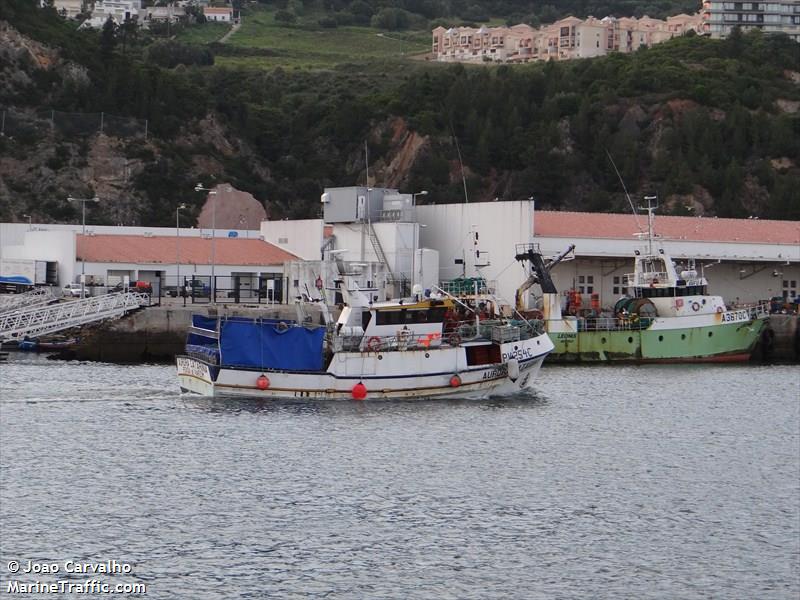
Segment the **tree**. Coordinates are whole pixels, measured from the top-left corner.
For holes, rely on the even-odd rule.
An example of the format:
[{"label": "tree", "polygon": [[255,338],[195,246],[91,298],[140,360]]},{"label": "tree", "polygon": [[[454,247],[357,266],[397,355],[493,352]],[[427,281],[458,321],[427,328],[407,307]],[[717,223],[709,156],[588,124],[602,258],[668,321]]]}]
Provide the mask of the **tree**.
[{"label": "tree", "polygon": [[390,31],[403,30],[408,28],[410,23],[410,14],[404,10],[396,8],[383,8],[371,18],[371,25],[376,28],[385,29]]},{"label": "tree", "polygon": [[274,20],[278,23],[287,24],[293,24],[298,20],[295,14],[286,10],[277,10],[274,16]]},{"label": "tree", "polygon": [[114,51],[117,41],[116,37],[117,31],[117,27],[110,15],[103,26],[100,41],[100,45],[101,55],[106,59],[111,57]]},{"label": "tree", "polygon": [[122,48],[123,56],[126,52],[127,43],[129,38],[135,38],[138,30],[136,22],[131,19],[130,15],[126,15],[124,22],[119,28],[119,32],[121,33],[122,41]]}]

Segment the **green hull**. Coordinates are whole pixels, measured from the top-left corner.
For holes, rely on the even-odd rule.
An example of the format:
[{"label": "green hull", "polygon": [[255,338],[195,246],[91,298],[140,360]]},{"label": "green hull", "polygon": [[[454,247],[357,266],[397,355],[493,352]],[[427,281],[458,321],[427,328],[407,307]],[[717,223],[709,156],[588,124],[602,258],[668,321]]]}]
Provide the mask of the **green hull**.
[{"label": "green hull", "polygon": [[756,346],[767,320],[762,318],[747,322],[665,330],[648,330],[581,331],[576,333],[553,332],[548,334],[556,347],[548,358],[547,362],[606,362],[617,361],[640,362],[736,362],[748,360]]}]

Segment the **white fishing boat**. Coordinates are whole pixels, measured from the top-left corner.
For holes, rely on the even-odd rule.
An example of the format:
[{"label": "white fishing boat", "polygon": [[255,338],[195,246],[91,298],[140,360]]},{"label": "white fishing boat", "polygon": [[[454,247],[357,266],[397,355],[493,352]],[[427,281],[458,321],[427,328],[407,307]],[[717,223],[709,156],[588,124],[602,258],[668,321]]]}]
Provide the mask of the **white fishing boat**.
[{"label": "white fishing boat", "polygon": [[318,302],[325,324],[314,326],[304,312],[305,303],[299,302],[297,320],[194,317],[185,354],[176,359],[181,390],[209,396],[246,396],[266,398],[371,399],[418,398],[475,398],[512,393],[531,386],[541,365],[553,346],[540,321],[529,321],[522,318],[489,318],[476,307],[443,292],[423,298],[420,292],[411,299],[374,303],[352,283],[341,288],[346,304],[335,322],[323,301]]}]

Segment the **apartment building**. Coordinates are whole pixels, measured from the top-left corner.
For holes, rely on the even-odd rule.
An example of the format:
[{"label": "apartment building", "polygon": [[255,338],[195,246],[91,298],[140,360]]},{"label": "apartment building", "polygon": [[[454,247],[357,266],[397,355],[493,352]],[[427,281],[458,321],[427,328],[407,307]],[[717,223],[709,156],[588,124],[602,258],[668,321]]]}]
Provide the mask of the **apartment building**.
[{"label": "apartment building", "polygon": [[592,17],[582,20],[571,16],[549,25],[536,28],[523,24],[510,27],[450,28],[438,27],[432,31],[432,51],[436,60],[462,62],[527,62],[533,60],[564,60],[601,56],[611,52],[632,52],[644,46],[650,46],[683,34],[691,30],[700,31],[702,26],[701,15],[687,15],[683,14],[663,20],[653,19],[645,16],[640,19],[606,17],[600,20]]},{"label": "apartment building", "polygon": [[723,38],[728,36],[736,26],[745,31],[752,29],[760,29],[767,33],[785,33],[800,43],[800,0],[761,2],[727,2],[712,0],[704,0],[702,4],[703,31],[713,38]]},{"label": "apartment building", "polygon": [[75,19],[83,12],[84,8],[83,0],[53,0],[53,6],[62,17],[69,19]]},{"label": "apartment building", "polygon": [[80,27],[85,28],[89,27],[98,29],[103,27],[105,23],[109,18],[115,23],[119,25],[128,21],[138,21],[140,12],[142,9],[142,0],[100,0],[95,3],[91,13],[91,17],[82,23]]},{"label": "apartment building", "polygon": [[203,13],[208,21],[221,22],[229,23],[233,21],[233,8],[230,6],[219,6],[221,7],[203,6]]}]

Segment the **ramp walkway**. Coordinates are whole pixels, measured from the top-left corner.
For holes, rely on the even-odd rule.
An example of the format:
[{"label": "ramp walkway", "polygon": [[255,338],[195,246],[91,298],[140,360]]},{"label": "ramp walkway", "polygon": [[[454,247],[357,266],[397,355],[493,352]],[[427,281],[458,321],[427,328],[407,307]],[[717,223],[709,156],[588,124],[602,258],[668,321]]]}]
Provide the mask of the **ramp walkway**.
[{"label": "ramp walkway", "polygon": [[52,293],[50,288],[38,288],[19,294],[6,294],[0,295],[0,313],[4,313],[21,309],[47,304],[56,300]]},{"label": "ramp walkway", "polygon": [[118,318],[133,310],[149,304],[149,295],[135,292],[120,292],[50,305],[33,307],[0,314],[0,342],[24,339],[24,337],[35,337],[60,331],[78,326],[111,318]]}]

